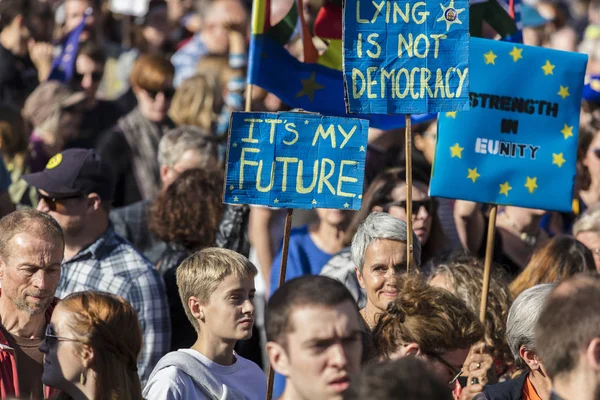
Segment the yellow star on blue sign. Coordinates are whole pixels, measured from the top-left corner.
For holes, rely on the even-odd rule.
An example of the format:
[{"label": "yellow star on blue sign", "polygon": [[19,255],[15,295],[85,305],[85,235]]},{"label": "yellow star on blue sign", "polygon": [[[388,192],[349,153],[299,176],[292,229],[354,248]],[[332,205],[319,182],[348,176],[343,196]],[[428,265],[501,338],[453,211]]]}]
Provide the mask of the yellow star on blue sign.
[{"label": "yellow star on blue sign", "polygon": [[462,21],[459,20],[458,15],[463,12],[466,8],[458,9],[454,9],[454,0],[451,0],[449,5],[446,7],[440,3],[441,8],[443,13],[441,17],[437,19],[436,23],[437,22],[446,21],[446,30],[448,31],[453,24],[462,24]]}]

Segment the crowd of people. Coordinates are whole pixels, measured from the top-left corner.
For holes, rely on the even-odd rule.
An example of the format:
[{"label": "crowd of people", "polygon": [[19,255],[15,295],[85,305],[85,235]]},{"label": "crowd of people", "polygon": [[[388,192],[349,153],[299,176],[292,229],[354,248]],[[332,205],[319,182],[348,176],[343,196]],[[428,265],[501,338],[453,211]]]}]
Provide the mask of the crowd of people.
[{"label": "crowd of people", "polygon": [[[231,113],[243,109],[248,56],[251,1],[241,0],[150,0],[145,15],[134,17],[113,13],[114,0],[0,0],[0,399],[120,400],[249,399],[320,400],[325,399],[600,400],[600,287],[600,2],[596,0],[527,0],[520,6],[525,44],[586,53],[589,59],[581,116],[573,208],[570,214],[508,206],[499,208],[487,306],[480,318],[489,209],[486,205],[428,196],[437,131],[434,117],[414,126],[412,215],[406,215],[407,191],[403,129],[369,131],[363,199],[359,211],[324,209],[294,213],[284,284],[279,286],[285,209],[223,204],[227,132]],[[271,0],[273,24],[296,5],[310,29],[330,0]],[[255,86],[249,98],[252,111],[290,111],[275,95]],[[55,59],[66,60],[72,52],[72,70],[57,75]],[[406,259],[409,237],[413,243],[414,265]],[[299,38],[291,37],[290,53],[298,55]],[[313,37],[317,49],[324,50],[328,41]],[[406,219],[411,218],[413,231],[407,231]],[[272,393],[268,372],[274,371]]]}]

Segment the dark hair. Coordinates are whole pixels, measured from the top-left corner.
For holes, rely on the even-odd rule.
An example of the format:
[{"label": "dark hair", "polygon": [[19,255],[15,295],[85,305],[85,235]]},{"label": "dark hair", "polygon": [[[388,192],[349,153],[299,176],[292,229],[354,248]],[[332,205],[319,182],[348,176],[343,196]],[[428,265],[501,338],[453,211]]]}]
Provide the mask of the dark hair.
[{"label": "dark hair", "polygon": [[535,328],[535,336],[536,350],[539,354],[549,375],[553,379],[561,374],[571,372],[578,364],[581,352],[595,338],[600,338],[600,312],[597,307],[600,302],[600,276],[596,273],[580,274],[561,284],[551,293],[540,315]]},{"label": "dark hair", "polygon": [[10,25],[18,15],[22,15],[25,21],[28,17],[28,15],[31,7],[30,0],[2,0],[0,3],[0,32]]},{"label": "dark hair", "polygon": [[468,348],[484,338],[484,329],[477,317],[466,305],[463,301],[446,290],[427,285],[420,274],[413,274],[399,276],[397,284],[399,295],[395,300],[389,303],[386,312],[382,314],[373,332],[374,342],[380,356],[387,357],[396,352],[401,343],[417,343],[424,355],[440,356],[452,350]]},{"label": "dark hair", "polygon": [[14,236],[25,232],[42,237],[55,240],[59,239],[64,250],[65,245],[63,231],[57,221],[52,217],[44,213],[31,209],[21,209],[13,212],[0,219],[0,258],[4,260],[12,254],[8,247],[8,243]]},{"label": "dark hair", "polygon": [[83,55],[88,57],[96,63],[102,64],[104,66],[107,60],[107,56],[104,48],[93,41],[85,41],[81,46],[78,53],[78,56]]},{"label": "dark hair", "polygon": [[548,283],[552,283],[564,280],[580,272],[591,272],[596,270],[595,263],[592,252],[584,245],[573,237],[565,235],[559,235],[555,237],[543,247],[537,250],[526,267],[511,284],[510,288],[513,295],[515,297],[525,290],[538,284]]},{"label": "dark hair", "polygon": [[24,161],[28,152],[28,135],[25,122],[22,117],[19,109],[9,104],[0,104],[0,135],[2,146],[1,150],[3,159],[6,164],[13,162],[14,158],[20,156]]},{"label": "dark hair", "polygon": [[[344,237],[344,245],[349,246],[359,226],[363,222],[376,206],[382,206],[393,201],[392,192],[397,186],[406,183],[406,170],[402,167],[395,167],[387,170],[379,174],[370,185],[364,195],[361,208],[354,216]],[[446,242],[437,211],[432,216],[432,223],[430,236],[425,244],[422,244],[422,252],[421,263],[423,264],[434,256],[436,253],[444,250]],[[417,183],[421,183],[428,186],[429,178],[427,174],[419,169],[413,169],[413,184]]]},{"label": "dark hair", "polygon": [[223,176],[220,171],[211,169],[192,169],[184,172],[165,190],[160,194],[150,209],[149,228],[158,238],[166,242],[180,245],[191,251],[195,251],[205,247],[214,245],[216,234],[223,210],[223,204],[221,198],[223,190]]},{"label": "dark hair", "polygon": [[268,302],[265,319],[266,332],[268,341],[276,342],[284,346],[286,345],[285,334],[291,332],[293,328],[290,323],[290,318],[294,309],[306,306],[313,306],[332,307],[348,301],[356,307],[356,317],[360,319],[358,307],[353,297],[346,287],[338,281],[324,276],[303,276],[284,283],[281,287],[277,289]]},{"label": "dark hair", "polygon": [[370,398],[380,400],[396,400],[401,395],[402,400],[421,400],[426,399],[451,400],[452,396],[448,386],[438,380],[424,362],[413,357],[405,357],[397,360],[371,364],[363,368],[360,373],[351,379],[350,387],[344,394],[344,400],[360,400]]}]

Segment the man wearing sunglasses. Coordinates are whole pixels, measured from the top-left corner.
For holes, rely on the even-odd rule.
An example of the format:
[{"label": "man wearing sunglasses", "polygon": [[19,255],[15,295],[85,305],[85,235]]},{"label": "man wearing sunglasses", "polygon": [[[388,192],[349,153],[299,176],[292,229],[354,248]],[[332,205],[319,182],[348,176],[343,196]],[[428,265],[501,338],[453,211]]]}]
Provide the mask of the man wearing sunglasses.
[{"label": "man wearing sunglasses", "polygon": [[43,387],[41,378],[43,371],[43,354],[37,349],[43,340],[45,331],[57,300],[55,294],[61,273],[61,264],[65,244],[61,227],[54,219],[47,215],[31,209],[26,209],[13,212],[0,220],[0,399],[14,396],[25,399],[39,399],[51,397],[50,389]]},{"label": "man wearing sunglasses", "polygon": [[49,161],[44,171],[23,176],[24,180],[37,189],[40,195],[38,210],[47,213],[57,220],[64,232],[66,245],[61,277],[56,294],[60,298],[77,291],[94,290],[108,292],[122,296],[137,310],[144,336],[144,343],[138,363],[138,371],[142,380],[147,379],[157,361],[170,349],[170,320],[163,281],[154,267],[128,242],[116,233],[109,222],[110,203],[114,192],[114,180],[108,166],[94,150],[70,149],[58,154]]}]

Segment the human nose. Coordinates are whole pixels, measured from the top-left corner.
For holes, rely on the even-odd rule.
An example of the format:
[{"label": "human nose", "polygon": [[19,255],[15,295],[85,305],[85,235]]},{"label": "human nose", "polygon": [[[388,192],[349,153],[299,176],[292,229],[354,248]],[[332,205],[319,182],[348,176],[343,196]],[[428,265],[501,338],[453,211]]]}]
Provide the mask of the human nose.
[{"label": "human nose", "polygon": [[85,74],[81,82],[81,84],[82,88],[87,90],[91,87],[92,83],[92,78],[91,74]]},{"label": "human nose", "polygon": [[413,210],[416,211],[415,217],[419,219],[425,219],[429,217],[429,214],[426,207],[422,205],[420,205],[418,209],[419,210]]},{"label": "human nose", "polygon": [[45,290],[47,288],[48,282],[48,277],[46,276],[46,272],[43,270],[38,270],[33,276],[32,282],[35,287],[41,290]]},{"label": "human nose", "polygon": [[347,364],[347,359],[345,350],[341,343],[338,343],[330,348],[330,364],[340,369],[344,369]]},{"label": "human nose", "polygon": [[243,303],[242,312],[245,314],[253,314],[255,309],[254,305],[252,301],[248,299]]},{"label": "human nose", "polygon": [[51,210],[49,206],[41,197],[36,208],[36,210],[44,213],[46,213]]}]

